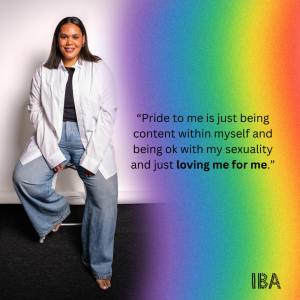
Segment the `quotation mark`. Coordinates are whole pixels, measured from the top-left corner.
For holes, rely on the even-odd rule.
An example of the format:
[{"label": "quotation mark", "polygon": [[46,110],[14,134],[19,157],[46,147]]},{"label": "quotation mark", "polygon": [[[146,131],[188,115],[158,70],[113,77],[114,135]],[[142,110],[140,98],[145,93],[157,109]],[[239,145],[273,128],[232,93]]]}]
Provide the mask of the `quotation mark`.
[{"label": "quotation mark", "polygon": [[141,114],[137,114],[137,117],[141,117]]},{"label": "quotation mark", "polygon": [[[275,162],[275,160],[271,160],[271,162],[269,163],[274,164]],[[270,169],[270,167],[267,168]]]}]

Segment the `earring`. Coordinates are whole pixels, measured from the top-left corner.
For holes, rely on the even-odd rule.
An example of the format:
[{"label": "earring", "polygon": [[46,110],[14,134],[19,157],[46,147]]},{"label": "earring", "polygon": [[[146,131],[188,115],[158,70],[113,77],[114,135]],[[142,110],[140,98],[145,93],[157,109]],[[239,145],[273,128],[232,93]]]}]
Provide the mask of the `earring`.
[{"label": "earring", "polygon": [[82,44],[82,47],[86,46],[84,45],[86,44]]}]

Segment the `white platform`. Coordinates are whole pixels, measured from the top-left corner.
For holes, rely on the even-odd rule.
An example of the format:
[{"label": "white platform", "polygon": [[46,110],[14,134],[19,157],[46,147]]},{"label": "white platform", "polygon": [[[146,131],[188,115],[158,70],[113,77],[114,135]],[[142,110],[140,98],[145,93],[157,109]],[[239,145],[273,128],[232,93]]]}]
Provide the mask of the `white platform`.
[{"label": "white platform", "polygon": [[[151,203],[160,203],[160,201],[156,201],[158,200],[152,198],[150,192],[130,192],[126,191],[126,192],[119,191],[118,203],[121,204],[128,204]],[[85,204],[84,193],[76,192],[63,192],[59,194],[61,194],[65,196],[70,204],[73,205],[83,205]],[[21,204],[20,200],[15,192],[0,192],[0,204]]]}]

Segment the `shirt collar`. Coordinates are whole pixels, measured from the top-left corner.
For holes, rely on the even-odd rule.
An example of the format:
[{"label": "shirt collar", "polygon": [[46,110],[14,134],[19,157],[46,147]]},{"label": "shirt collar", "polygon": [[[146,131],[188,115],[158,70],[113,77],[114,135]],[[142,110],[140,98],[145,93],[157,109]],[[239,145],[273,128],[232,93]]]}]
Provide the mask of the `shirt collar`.
[{"label": "shirt collar", "polygon": [[[79,62],[79,58],[74,65],[73,64],[72,69],[73,67],[76,68],[82,68],[84,65],[85,61],[83,60],[81,60],[81,65]],[[61,58],[58,68],[62,68],[65,69],[65,67]]]}]

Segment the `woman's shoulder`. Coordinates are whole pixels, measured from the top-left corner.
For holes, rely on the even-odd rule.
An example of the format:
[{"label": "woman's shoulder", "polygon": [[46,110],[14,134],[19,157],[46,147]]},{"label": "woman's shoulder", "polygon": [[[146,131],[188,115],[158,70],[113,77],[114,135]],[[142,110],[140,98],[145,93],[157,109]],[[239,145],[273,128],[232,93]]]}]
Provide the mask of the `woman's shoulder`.
[{"label": "woman's shoulder", "polygon": [[43,65],[45,64],[45,62],[41,62],[43,63],[40,63],[38,67],[36,69],[33,76],[36,77],[41,77]]},{"label": "woman's shoulder", "polygon": [[107,64],[106,63],[106,62],[101,59],[97,62],[88,62],[86,61],[87,64],[89,64],[95,68],[96,68],[98,74],[104,74],[111,71]]}]

